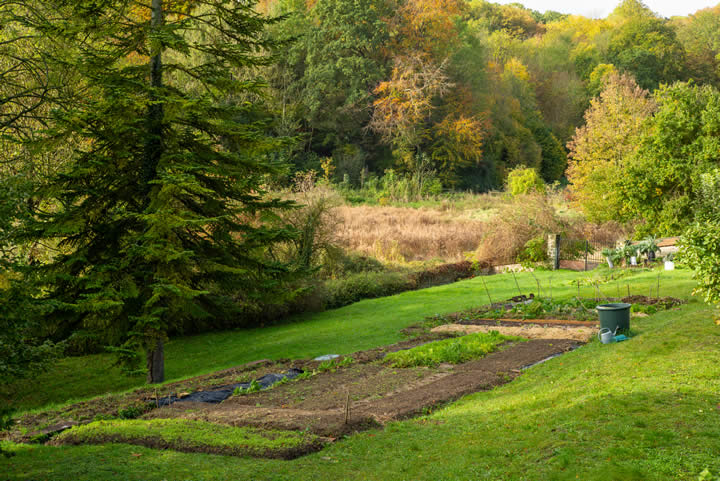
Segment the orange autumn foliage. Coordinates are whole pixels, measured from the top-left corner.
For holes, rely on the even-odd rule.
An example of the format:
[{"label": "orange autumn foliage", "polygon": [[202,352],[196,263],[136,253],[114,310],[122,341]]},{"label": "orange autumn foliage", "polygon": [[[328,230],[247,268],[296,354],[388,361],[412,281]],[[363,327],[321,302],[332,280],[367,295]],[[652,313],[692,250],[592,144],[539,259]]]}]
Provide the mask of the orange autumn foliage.
[{"label": "orange autumn foliage", "polygon": [[442,58],[459,43],[459,36],[455,21],[466,7],[466,3],[461,0],[408,0],[399,8],[395,22],[398,33],[396,37],[398,43],[397,48],[402,51],[422,52],[436,58]]}]

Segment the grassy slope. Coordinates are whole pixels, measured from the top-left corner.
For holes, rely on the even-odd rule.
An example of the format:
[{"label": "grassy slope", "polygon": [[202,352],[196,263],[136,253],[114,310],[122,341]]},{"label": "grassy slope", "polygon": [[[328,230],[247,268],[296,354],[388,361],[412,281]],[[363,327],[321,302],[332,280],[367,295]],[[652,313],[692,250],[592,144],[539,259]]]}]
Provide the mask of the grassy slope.
[{"label": "grassy slope", "polygon": [[[238,479],[394,479],[585,479],[647,480],[694,479],[703,468],[720,469],[720,425],[717,408],[720,379],[720,330],[710,322],[712,311],[696,301],[678,311],[669,311],[632,322],[637,336],[627,343],[605,346],[595,343],[536,367],[512,383],[489,392],[474,394],[422,419],[395,423],[384,430],[361,434],[339,442],[320,453],[288,462],[165,452],[121,445],[56,448],[41,446],[13,446],[18,456],[1,462],[9,479],[227,479],[228,472]],[[405,294],[390,300],[369,301],[381,304],[376,309],[356,304],[376,318],[356,321],[377,328],[356,338],[341,328],[335,343],[305,346],[290,344],[298,352],[317,353],[316,349],[353,350],[359,345],[385,342],[398,335],[392,331],[423,314],[462,308],[476,299],[482,284],[475,280],[440,289],[456,303],[442,304],[428,291],[428,303],[417,307],[418,298]],[[688,274],[680,271],[665,279],[664,295],[687,296],[691,285]],[[327,327],[326,313],[303,324],[305,335],[312,339],[316,327]],[[388,317],[379,317],[390,302],[396,312],[409,314],[387,327]],[[637,290],[648,290],[656,275],[647,273],[632,280]],[[491,292],[511,291],[512,277],[497,277],[491,281],[498,284]],[[566,295],[574,294],[574,288],[566,286]],[[285,326],[292,331],[301,325]]]}]

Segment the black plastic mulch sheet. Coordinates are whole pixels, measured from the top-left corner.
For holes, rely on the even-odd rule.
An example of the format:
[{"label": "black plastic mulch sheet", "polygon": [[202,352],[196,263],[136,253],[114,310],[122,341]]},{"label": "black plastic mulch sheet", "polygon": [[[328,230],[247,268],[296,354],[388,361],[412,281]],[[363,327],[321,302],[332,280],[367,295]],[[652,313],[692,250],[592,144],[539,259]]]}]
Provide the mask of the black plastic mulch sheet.
[{"label": "black plastic mulch sheet", "polygon": [[[211,391],[199,391],[183,397],[179,398],[175,396],[168,396],[158,400],[158,406],[166,406],[178,402],[192,402],[219,403],[231,396],[235,389],[246,389],[251,386],[251,382],[241,383],[223,386]],[[292,368],[282,374],[267,374],[255,380],[263,390],[285,379],[294,379],[304,372],[300,369]]]}]

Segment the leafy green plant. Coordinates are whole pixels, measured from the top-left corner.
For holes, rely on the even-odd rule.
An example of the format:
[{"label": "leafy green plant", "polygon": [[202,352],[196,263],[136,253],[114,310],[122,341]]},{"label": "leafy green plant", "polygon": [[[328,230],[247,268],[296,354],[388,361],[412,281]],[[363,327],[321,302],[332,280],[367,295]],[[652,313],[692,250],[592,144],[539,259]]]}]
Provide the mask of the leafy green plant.
[{"label": "leafy green plant", "polygon": [[147,406],[143,405],[133,405],[120,408],[117,412],[117,417],[125,420],[134,419],[139,417],[148,411]]},{"label": "leafy green plant", "polygon": [[262,385],[255,380],[252,380],[247,388],[235,388],[232,395],[244,395],[253,393],[262,390]]},{"label": "leafy green plant", "polygon": [[492,331],[488,333],[477,333],[457,338],[447,339],[426,344],[417,347],[388,354],[384,359],[394,367],[436,366],[441,363],[449,363],[458,364],[482,357],[498,349],[499,346],[509,341],[524,341],[522,337],[503,335],[496,331]]},{"label": "leafy green plant", "polygon": [[707,468],[705,468],[698,476],[697,480],[700,481],[720,481],[720,476],[716,476]]},{"label": "leafy green plant", "polygon": [[638,246],[634,245],[629,242],[625,242],[627,243],[621,248],[622,255],[625,260],[627,266],[631,264],[631,257],[637,257],[638,253]]},{"label": "leafy green plant", "polygon": [[623,259],[624,255],[621,249],[606,248],[602,250],[602,255],[606,257],[614,266],[616,265]]},{"label": "leafy green plant", "polygon": [[524,266],[530,266],[548,261],[546,236],[538,236],[528,241],[523,248],[516,260]]}]

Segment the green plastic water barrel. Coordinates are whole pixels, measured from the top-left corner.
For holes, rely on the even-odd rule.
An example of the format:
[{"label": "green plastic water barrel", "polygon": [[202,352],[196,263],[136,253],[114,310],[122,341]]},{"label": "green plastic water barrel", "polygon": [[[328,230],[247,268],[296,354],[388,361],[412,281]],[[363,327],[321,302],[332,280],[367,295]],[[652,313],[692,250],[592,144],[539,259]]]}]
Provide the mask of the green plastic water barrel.
[{"label": "green plastic water barrel", "polygon": [[611,303],[596,306],[599,316],[600,324],[601,328],[607,328],[614,332],[615,332],[617,328],[617,333],[629,331],[630,325],[630,312],[631,304],[625,303]]}]

